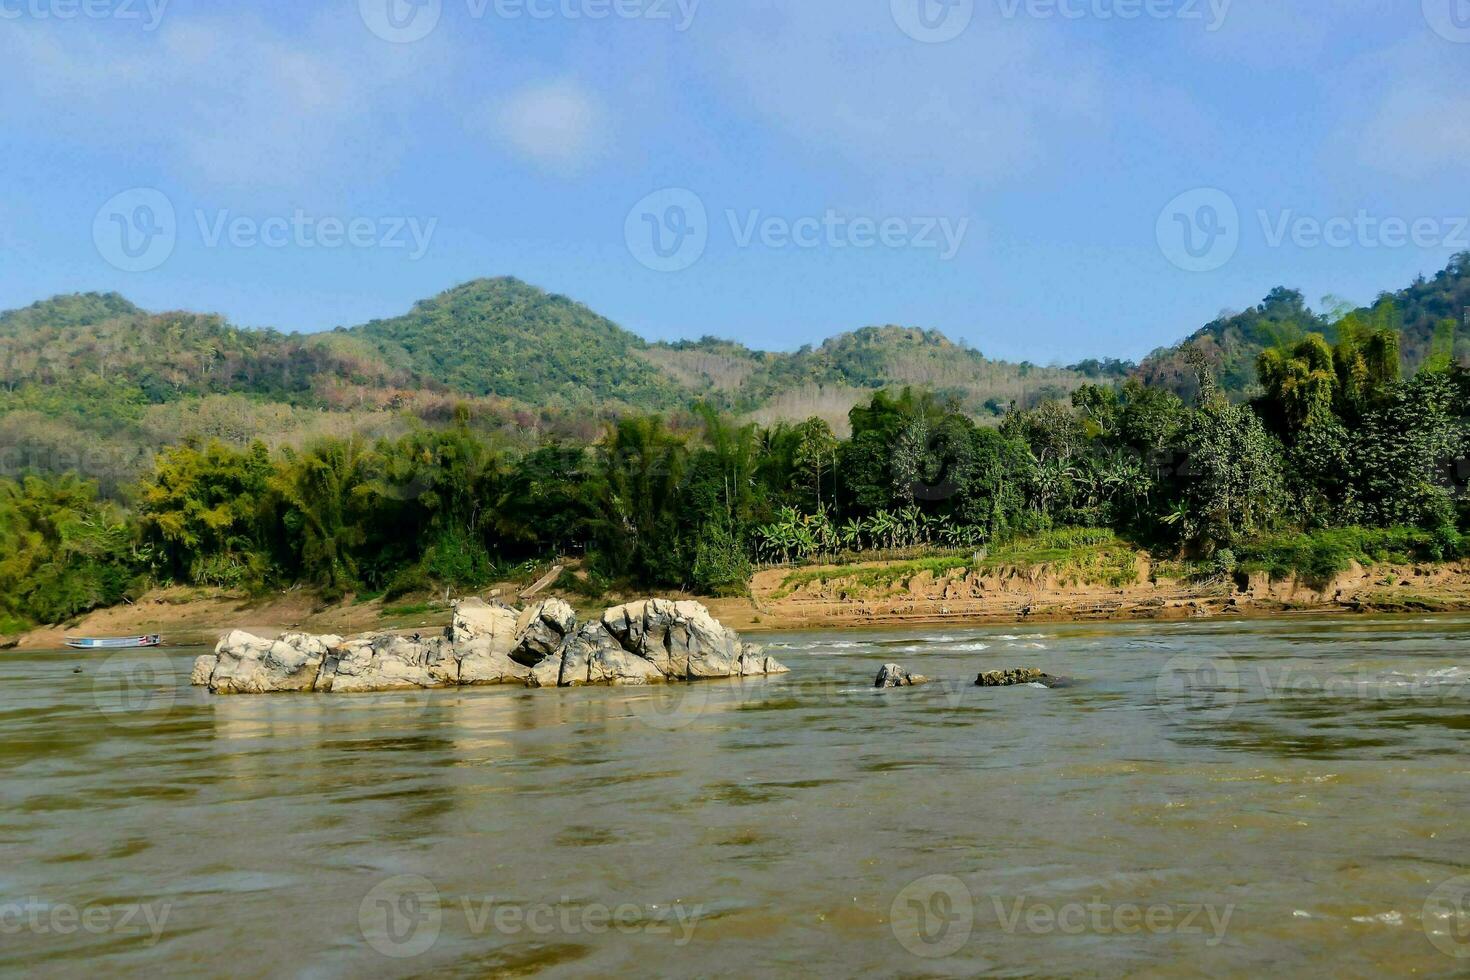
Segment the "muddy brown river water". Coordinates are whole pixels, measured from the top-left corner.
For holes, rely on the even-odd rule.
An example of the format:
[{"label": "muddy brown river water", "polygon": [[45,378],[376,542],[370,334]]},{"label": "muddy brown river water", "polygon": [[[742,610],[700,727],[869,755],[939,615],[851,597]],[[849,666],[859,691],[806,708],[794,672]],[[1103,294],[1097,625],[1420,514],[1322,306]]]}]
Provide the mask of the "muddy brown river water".
[{"label": "muddy brown river water", "polygon": [[[0,973],[58,976],[183,975],[319,977],[704,975],[1365,975],[1470,975],[1470,618],[1421,618],[1133,624],[782,634],[762,638],[794,671],[785,677],[658,689],[488,690],[384,695],[215,698],[186,685],[192,651],[0,653]],[[1032,665],[1076,679],[1071,688],[971,688],[979,670]],[[889,660],[935,679],[922,689],[871,691],[872,677]]]}]

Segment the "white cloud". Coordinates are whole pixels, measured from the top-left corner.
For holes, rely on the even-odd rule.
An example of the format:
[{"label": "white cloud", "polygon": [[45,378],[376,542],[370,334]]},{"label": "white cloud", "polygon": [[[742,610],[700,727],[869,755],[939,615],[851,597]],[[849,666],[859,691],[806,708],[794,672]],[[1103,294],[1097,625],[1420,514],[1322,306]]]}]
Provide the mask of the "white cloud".
[{"label": "white cloud", "polygon": [[323,19],[287,35],[250,16],[227,19],[167,19],[155,34],[105,34],[38,24],[8,24],[0,48],[0,88],[10,96],[0,103],[0,124],[43,128],[54,136],[94,148],[102,146],[154,160],[184,180],[216,187],[289,187],[323,174],[343,174],[369,165],[380,169],[402,149],[381,136],[394,128],[374,125],[384,114],[413,103],[449,60],[429,42],[409,46],[383,45],[345,21]]},{"label": "white cloud", "polygon": [[575,171],[587,163],[601,151],[604,141],[603,111],[590,94],[575,81],[564,79],[521,89],[489,109],[492,130],[522,154],[538,163],[563,172]]}]

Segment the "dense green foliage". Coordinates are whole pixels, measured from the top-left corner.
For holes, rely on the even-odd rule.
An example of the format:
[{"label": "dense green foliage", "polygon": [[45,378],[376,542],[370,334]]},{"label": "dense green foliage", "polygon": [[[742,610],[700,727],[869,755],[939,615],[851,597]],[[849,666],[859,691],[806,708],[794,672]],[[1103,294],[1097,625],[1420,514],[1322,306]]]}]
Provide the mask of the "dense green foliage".
[{"label": "dense green foliage", "polygon": [[[932,333],[884,327],[783,357],[710,340],[653,349],[575,304],[508,280],[464,286],[398,320],[308,340],[233,328],[210,316],[144,314],[112,294],[69,297],[0,316],[0,437],[6,482],[0,482],[0,616],[7,623],[62,620],[127,597],[150,583],[183,583],[249,591],[305,583],[330,596],[476,587],[525,564],[561,556],[585,556],[578,587],[593,592],[614,583],[739,594],[755,562],[845,559],[865,552],[940,549],[1014,557],[1070,535],[1109,534],[1107,541],[1067,544],[1067,553],[1095,553],[1086,575],[1122,575],[1114,536],[1217,571],[1300,571],[1316,578],[1378,556],[1456,558],[1470,524],[1465,495],[1470,373],[1458,365],[1455,320],[1441,319],[1425,347],[1409,332],[1459,299],[1465,261],[1411,289],[1411,311],[1386,298],[1371,308],[1318,317],[1286,290],[1179,354],[1189,385],[1146,385],[1119,362],[1080,363],[1050,395],[977,410],[970,376],[995,364]],[[744,392],[830,382],[855,399],[836,428],[821,416],[762,424],[734,411]],[[556,426],[508,401],[452,394],[454,386],[564,399],[567,424]],[[724,373],[703,404],[654,415],[635,408],[684,404],[698,372]],[[546,388],[533,392],[498,372],[536,358]],[[928,378],[926,385],[884,387],[894,371]],[[296,425],[294,438],[249,438],[273,425]],[[444,374],[439,390],[409,392],[430,371]],[[1239,357],[1254,360],[1251,381],[1241,381]]]},{"label": "dense green foliage", "polygon": [[118,506],[97,499],[95,486],[72,477],[48,480],[32,477],[20,481],[0,480],[0,626],[28,621],[59,621],[97,607],[115,604],[141,588],[148,555],[136,547],[136,529]]},{"label": "dense green foliage", "polygon": [[670,407],[685,400],[688,394],[636,356],[647,344],[641,339],[566,297],[551,295],[510,277],[468,283],[419,303],[404,317],[367,323],[355,331],[379,344],[384,357],[392,362],[410,364],[421,377],[466,394],[500,396],[530,402],[579,405],[612,403],[646,409]]},{"label": "dense green foliage", "polygon": [[[1260,304],[1241,313],[1225,313],[1175,346],[1154,352],[1139,368],[1138,377],[1149,385],[1167,387],[1186,398],[1194,396],[1194,373],[1186,361],[1185,351],[1192,348],[1203,351],[1226,392],[1237,399],[1256,394],[1256,361],[1263,350],[1290,344],[1311,333],[1322,333],[1328,341],[1336,341],[1338,328],[1346,317],[1361,327],[1391,326],[1399,338],[1404,366],[1411,374],[1438,356],[1445,360],[1468,354],[1469,339],[1454,340],[1454,328],[1467,326],[1465,318],[1470,308],[1470,253],[1461,253],[1431,279],[1420,277],[1405,289],[1381,295],[1371,307],[1355,310],[1331,297],[1324,298],[1325,312],[1312,312],[1300,291],[1275,288]],[[1385,323],[1384,317],[1390,310],[1392,323]]]}]

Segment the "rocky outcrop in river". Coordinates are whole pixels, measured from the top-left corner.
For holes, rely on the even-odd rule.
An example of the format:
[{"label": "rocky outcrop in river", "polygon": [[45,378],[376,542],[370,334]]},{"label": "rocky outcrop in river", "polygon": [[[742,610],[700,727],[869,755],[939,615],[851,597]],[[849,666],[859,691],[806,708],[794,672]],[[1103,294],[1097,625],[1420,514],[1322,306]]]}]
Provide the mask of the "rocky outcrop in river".
[{"label": "rocky outcrop in river", "polygon": [[607,609],[599,620],[578,624],[573,609],[561,599],[549,599],[521,611],[472,598],[458,603],[451,625],[440,635],[408,638],[389,633],[352,638],[289,633],[273,641],[235,630],[221,639],[213,654],[197,658],[190,681],[219,695],[288,692],[356,693],[509,684],[543,687],[598,685],[637,685],[786,673],[787,668],[715,620],[701,603],[652,599]]},{"label": "rocky outcrop in river", "polygon": [[922,675],[913,674],[900,665],[891,663],[883,666],[877,675],[874,686],[881,689],[915,686],[927,683],[927,678]]},{"label": "rocky outcrop in river", "polygon": [[984,672],[977,677],[976,685],[983,687],[997,687],[1039,684],[1051,688],[1069,686],[1068,679],[1048,674],[1036,668],[1017,668]]}]

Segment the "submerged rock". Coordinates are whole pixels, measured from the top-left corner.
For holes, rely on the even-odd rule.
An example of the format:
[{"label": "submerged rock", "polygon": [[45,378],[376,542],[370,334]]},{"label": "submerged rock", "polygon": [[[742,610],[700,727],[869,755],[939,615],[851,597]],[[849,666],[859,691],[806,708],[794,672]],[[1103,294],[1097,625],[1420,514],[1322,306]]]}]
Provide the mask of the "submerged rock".
[{"label": "submerged rock", "polygon": [[922,675],[911,674],[908,670],[900,665],[891,663],[883,666],[878,673],[875,683],[875,688],[892,688],[914,686],[928,682],[927,678]]},{"label": "submerged rock", "polygon": [[758,676],[788,672],[786,667],[718,622],[698,603],[652,599],[607,610],[600,619],[578,626],[573,609],[561,599],[548,599],[519,613],[505,605],[472,599],[457,603],[451,626],[433,637],[380,634],[352,638],[290,634],[273,641],[235,630],[222,639],[213,654],[197,658],[190,682],[220,694],[307,692],[353,693],[508,684],[544,687],[595,685],[640,685],[677,681]]},{"label": "submerged rock", "polygon": [[1015,668],[980,673],[975,685],[985,687],[998,687],[1031,684],[1041,684],[1051,688],[1065,686],[1069,683],[1067,679],[1050,675],[1036,668]]}]

